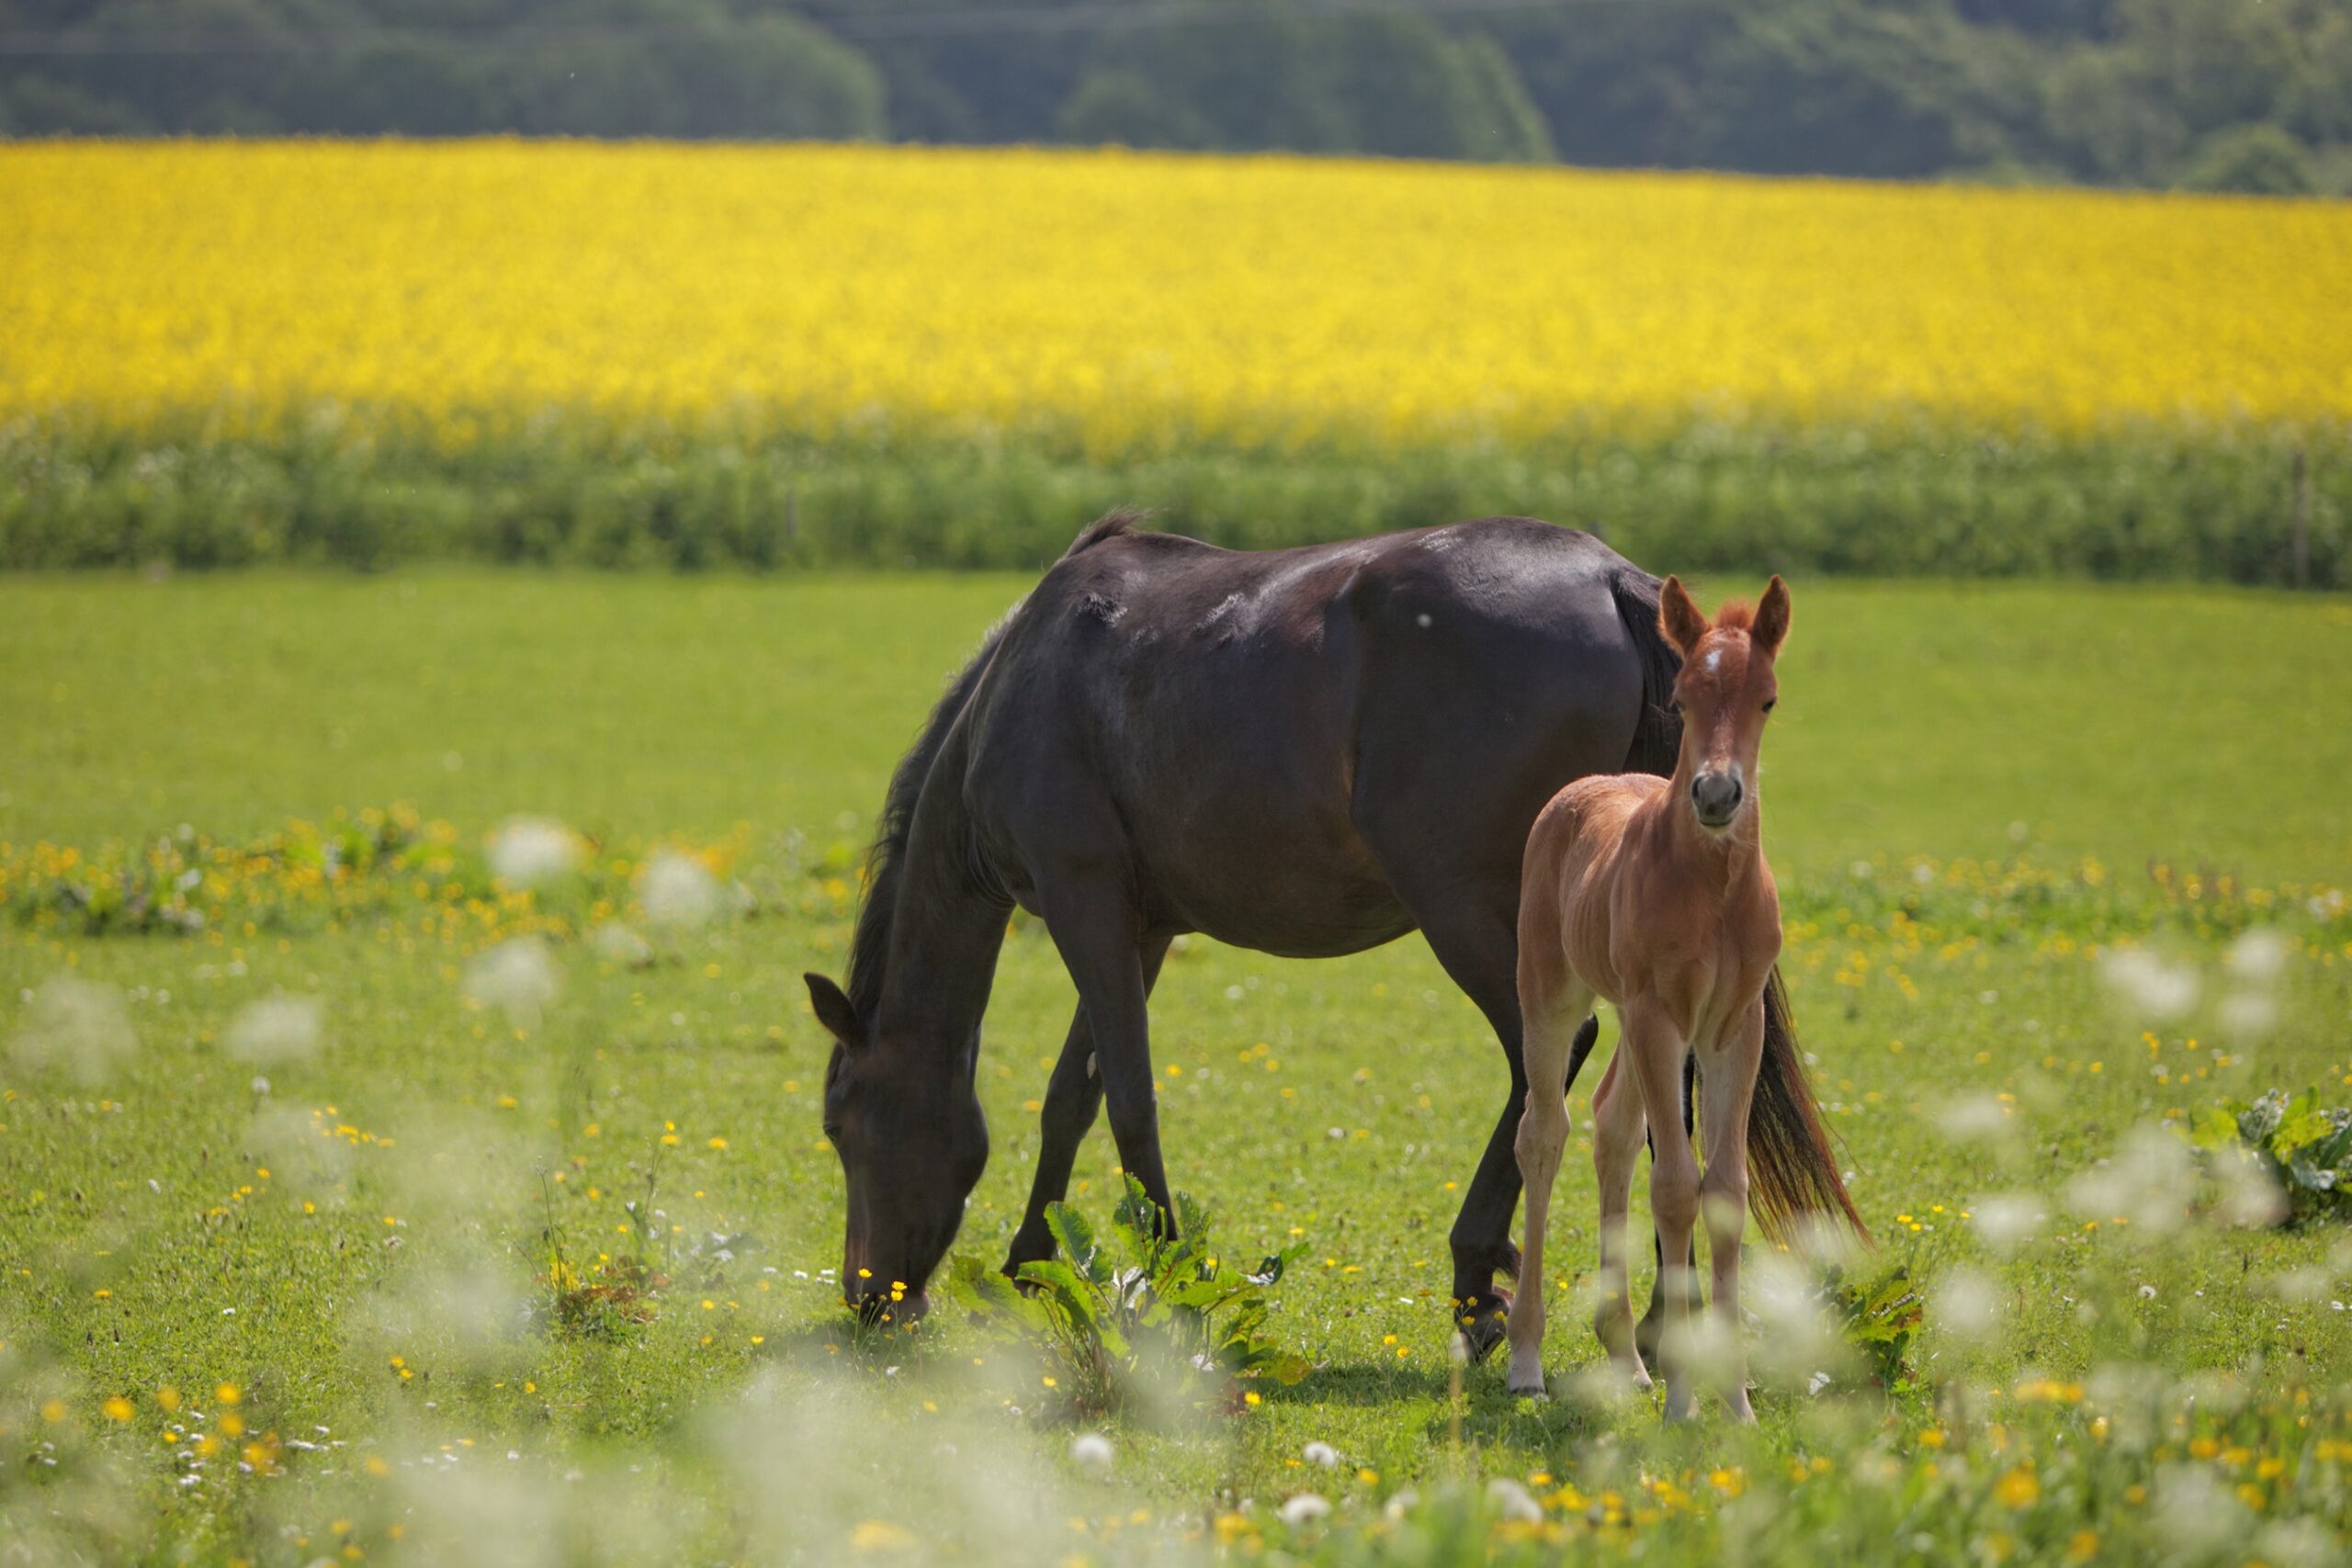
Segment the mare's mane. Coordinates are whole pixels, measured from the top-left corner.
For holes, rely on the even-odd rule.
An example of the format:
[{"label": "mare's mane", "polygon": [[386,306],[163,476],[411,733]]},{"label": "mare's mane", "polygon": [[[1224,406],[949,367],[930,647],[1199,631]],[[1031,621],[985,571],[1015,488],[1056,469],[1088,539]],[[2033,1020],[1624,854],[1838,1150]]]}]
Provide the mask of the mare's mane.
[{"label": "mare's mane", "polygon": [[901,863],[922,789],[956,721],[967,704],[1020,605],[1016,604],[984,637],[977,652],[937,703],[915,741],[893,772],[874,839],[864,862],[865,892],[851,946],[845,989],[857,1018],[870,1020],[881,998],[897,902]]}]

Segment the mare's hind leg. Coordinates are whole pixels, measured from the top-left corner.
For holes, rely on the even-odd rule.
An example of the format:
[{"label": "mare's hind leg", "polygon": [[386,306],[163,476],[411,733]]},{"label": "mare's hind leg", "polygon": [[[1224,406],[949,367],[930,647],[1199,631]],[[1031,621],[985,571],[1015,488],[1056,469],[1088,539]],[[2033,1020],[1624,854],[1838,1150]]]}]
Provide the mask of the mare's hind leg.
[{"label": "mare's hind leg", "polygon": [[[1023,1262],[1051,1258],[1056,1247],[1046,1220],[1046,1208],[1065,1197],[1077,1152],[1098,1114],[1102,1100],[1102,1079],[1085,1004],[1081,1001],[1074,1015],[1068,1036],[1051,1077],[1040,1117],[1041,1139],[1037,1165],[1024,1217],[1009,1250],[1004,1271],[1013,1275]],[[1163,935],[1146,939],[1141,951],[1143,982],[1147,998],[1154,985],[1172,938]]]},{"label": "mare's hind leg", "polygon": [[1563,976],[1556,998],[1531,994],[1522,965],[1522,987],[1526,1098],[1515,1141],[1515,1152],[1525,1191],[1526,1217],[1521,1265],[1507,1323],[1510,1352],[1508,1385],[1512,1393],[1543,1394],[1545,1391],[1542,1355],[1545,1319],[1544,1255],[1550,1202],[1569,1129],[1565,1095],[1572,1046],[1581,1026],[1591,1018],[1593,992],[1572,974]]},{"label": "mare's hind leg", "polygon": [[1633,1176],[1645,1141],[1646,1121],[1641,1095],[1627,1065],[1628,1054],[1622,1041],[1593,1096],[1593,1155],[1599,1201],[1600,1294],[1593,1325],[1611,1361],[1631,1382],[1645,1389],[1650,1383],[1643,1348],[1638,1345],[1631,1311],[1627,1221]]},{"label": "mare's hind leg", "polygon": [[[1634,1339],[1645,1359],[1656,1365],[1667,1310],[1666,1287],[1678,1274],[1667,1269],[1661,1246],[1653,1239],[1657,1269],[1648,1308],[1634,1329]],[[1696,1052],[1686,1054],[1681,1078],[1682,1123],[1686,1140],[1695,1133],[1696,1084]],[[1704,1303],[1700,1298],[1694,1250],[1685,1259],[1685,1271],[1679,1276],[1690,1282],[1684,1308],[1694,1311]]]}]

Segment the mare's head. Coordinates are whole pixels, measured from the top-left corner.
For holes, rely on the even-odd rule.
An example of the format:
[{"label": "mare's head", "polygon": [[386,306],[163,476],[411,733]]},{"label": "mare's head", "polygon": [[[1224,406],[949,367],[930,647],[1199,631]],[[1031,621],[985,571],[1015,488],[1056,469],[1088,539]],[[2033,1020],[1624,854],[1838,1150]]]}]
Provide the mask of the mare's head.
[{"label": "mare's head", "polygon": [[975,1041],[946,1054],[877,1032],[834,982],[812,973],[806,976],[815,1014],[835,1038],[824,1084],[823,1127],[842,1164],[847,1188],[847,1222],[841,1280],[846,1302],[868,1319],[911,1321],[927,1310],[926,1281],[947,1251],[988,1157],[988,1133],[973,1079]]},{"label": "mare's head", "polygon": [[1777,574],[1756,606],[1736,602],[1724,604],[1711,623],[1675,576],[1667,578],[1660,597],[1660,629],[1683,660],[1673,694],[1684,728],[1679,774],[1689,779],[1690,804],[1701,828],[1714,833],[1727,831],[1755,799],[1760,735],[1778,696],[1774,665],[1790,626],[1790,595]]}]

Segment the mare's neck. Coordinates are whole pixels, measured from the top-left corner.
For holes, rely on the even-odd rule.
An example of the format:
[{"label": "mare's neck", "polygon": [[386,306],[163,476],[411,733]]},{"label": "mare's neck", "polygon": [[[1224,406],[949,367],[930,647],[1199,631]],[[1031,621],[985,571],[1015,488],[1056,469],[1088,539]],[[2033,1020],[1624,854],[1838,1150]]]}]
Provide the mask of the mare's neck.
[{"label": "mare's neck", "polygon": [[987,1005],[1012,907],[1011,900],[982,874],[973,854],[971,832],[958,789],[926,790],[916,810],[895,893],[885,976],[871,1023],[877,1036],[945,1056],[959,1056],[971,1049]]}]

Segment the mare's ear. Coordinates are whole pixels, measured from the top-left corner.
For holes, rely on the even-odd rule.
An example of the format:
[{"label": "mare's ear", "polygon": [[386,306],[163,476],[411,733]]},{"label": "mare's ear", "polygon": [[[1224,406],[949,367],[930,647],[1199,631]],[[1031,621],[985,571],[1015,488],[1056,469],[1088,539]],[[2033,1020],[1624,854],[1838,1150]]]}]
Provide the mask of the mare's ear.
[{"label": "mare's ear", "polygon": [[854,1049],[862,1043],[863,1034],[854,1009],[846,996],[837,985],[826,976],[812,972],[803,975],[808,988],[812,1010],[819,1020],[843,1047]]},{"label": "mare's ear", "polygon": [[1669,575],[1665,581],[1660,593],[1659,627],[1666,638],[1685,659],[1689,658],[1708,629],[1708,622],[1676,575]]},{"label": "mare's ear", "polygon": [[1791,627],[1791,601],[1788,589],[1781,577],[1776,573],[1771,579],[1756,610],[1751,629],[1751,640],[1770,656],[1777,655]]}]

